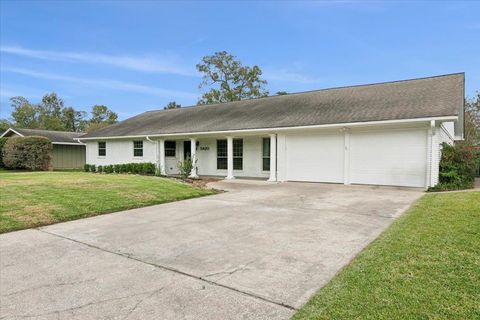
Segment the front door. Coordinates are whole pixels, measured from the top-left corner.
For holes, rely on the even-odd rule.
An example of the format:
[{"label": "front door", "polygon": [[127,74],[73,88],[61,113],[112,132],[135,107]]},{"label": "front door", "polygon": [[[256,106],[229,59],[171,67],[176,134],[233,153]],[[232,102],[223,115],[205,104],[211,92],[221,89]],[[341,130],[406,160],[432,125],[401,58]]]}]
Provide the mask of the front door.
[{"label": "front door", "polygon": [[191,157],[191,141],[184,141],[183,150],[184,156],[184,160],[192,158]]}]

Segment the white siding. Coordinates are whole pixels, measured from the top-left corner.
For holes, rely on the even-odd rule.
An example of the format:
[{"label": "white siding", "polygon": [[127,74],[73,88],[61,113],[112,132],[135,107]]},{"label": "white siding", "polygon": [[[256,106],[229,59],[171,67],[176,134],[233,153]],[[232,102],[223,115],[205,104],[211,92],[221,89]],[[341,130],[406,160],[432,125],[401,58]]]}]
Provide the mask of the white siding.
[{"label": "white siding", "polygon": [[143,139],[143,157],[133,157],[133,140],[106,140],[106,156],[104,157],[98,156],[98,141],[92,141],[86,142],[86,164],[104,165],[128,163],[135,162],[151,162],[156,163],[156,158],[155,153],[156,148],[155,144]]},{"label": "white siding", "polygon": [[[133,162],[148,162],[157,163],[156,145],[144,139],[144,153],[143,157],[133,157],[133,140],[106,140],[106,157],[98,157],[98,142],[87,142],[87,163],[91,164],[100,165],[119,164]],[[262,171],[262,136],[255,136],[253,137],[243,137],[243,170],[234,170],[234,175],[240,177],[256,177],[269,178],[269,171]],[[199,147],[197,149],[197,166],[199,175],[226,176],[228,170],[217,170],[217,161],[216,138],[198,138]],[[183,160],[184,151],[183,153],[184,140],[176,140],[176,157],[165,157],[166,171],[167,174],[179,174],[177,166],[178,162]],[[219,137],[219,139],[224,139],[224,137]]]}]

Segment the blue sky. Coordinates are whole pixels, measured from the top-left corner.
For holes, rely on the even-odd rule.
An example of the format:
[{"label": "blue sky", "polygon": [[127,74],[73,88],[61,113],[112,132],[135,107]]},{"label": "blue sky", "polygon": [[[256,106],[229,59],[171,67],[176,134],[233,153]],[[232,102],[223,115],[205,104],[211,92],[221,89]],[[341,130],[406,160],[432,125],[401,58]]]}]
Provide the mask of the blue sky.
[{"label": "blue sky", "polygon": [[202,57],[223,49],[235,55],[246,65],[256,64],[262,68],[270,93],[281,91],[293,92],[339,86],[396,80],[459,72],[466,72],[466,93],[471,97],[480,87],[480,2],[370,2],[350,1],[328,2],[225,2],[87,1],[0,1],[0,117],[9,117],[11,111],[9,100],[11,96],[21,95],[37,103],[45,93],[56,91],[68,105],[87,111],[95,104],[105,104],[118,113],[121,119],[149,110],[161,108],[173,99],[184,106],[195,104],[202,91],[197,87],[201,79],[194,67]]}]

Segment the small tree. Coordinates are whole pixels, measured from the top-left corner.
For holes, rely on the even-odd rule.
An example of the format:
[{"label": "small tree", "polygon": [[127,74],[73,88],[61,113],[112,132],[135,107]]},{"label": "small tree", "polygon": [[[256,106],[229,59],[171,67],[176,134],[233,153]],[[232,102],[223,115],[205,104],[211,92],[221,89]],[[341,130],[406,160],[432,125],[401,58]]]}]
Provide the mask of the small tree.
[{"label": "small tree", "polygon": [[13,169],[44,170],[51,170],[51,160],[52,144],[50,140],[44,137],[29,136],[31,137],[12,137],[8,139],[3,148],[3,160],[6,168]]},{"label": "small tree", "polygon": [[177,168],[179,169],[180,173],[180,175],[184,178],[188,178],[190,175],[192,171],[192,170],[196,164],[196,160],[195,162],[193,161],[189,158],[188,158],[183,161],[179,161],[177,164]]},{"label": "small tree", "polygon": [[175,101],[172,101],[168,103],[164,108],[164,110],[170,109],[174,109],[181,108],[181,105],[176,103]]},{"label": "small tree", "polygon": [[7,141],[8,138],[4,137],[2,138],[0,138],[0,167],[4,167],[3,158],[3,150],[4,146]]}]

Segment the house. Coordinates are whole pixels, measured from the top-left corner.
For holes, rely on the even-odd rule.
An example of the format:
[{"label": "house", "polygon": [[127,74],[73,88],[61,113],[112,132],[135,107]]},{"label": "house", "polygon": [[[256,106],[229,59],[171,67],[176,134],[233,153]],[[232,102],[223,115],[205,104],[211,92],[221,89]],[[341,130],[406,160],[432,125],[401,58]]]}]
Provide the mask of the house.
[{"label": "house", "polygon": [[52,143],[53,148],[52,153],[52,163],[54,169],[64,169],[81,168],[85,164],[86,154],[86,149],[85,145],[79,142],[78,138],[85,134],[80,132],[70,132],[34,129],[8,128],[0,137],[5,137],[18,136],[22,137],[33,136],[40,136],[48,138]]},{"label": "house", "polygon": [[87,146],[87,163],[103,165],[133,162],[155,162],[163,174],[178,174],[177,163],[191,156],[197,163],[191,175],[221,176],[231,179],[238,177],[266,178],[270,181],[296,181],[424,187],[434,186],[438,181],[441,143],[463,138],[464,91],[464,73],[459,73],[425,78],[327,89],[203,106],[145,112],[116,124],[85,135],[79,139]]}]

